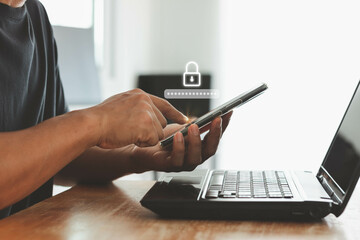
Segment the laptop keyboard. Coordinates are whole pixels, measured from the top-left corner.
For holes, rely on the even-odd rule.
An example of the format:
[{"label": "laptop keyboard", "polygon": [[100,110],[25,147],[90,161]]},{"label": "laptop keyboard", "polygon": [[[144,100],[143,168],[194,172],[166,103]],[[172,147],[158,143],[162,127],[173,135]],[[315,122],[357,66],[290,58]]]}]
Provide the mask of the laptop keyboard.
[{"label": "laptop keyboard", "polygon": [[206,194],[206,198],[292,198],[293,196],[289,186],[285,175],[283,171],[214,171],[212,174],[208,189]]}]

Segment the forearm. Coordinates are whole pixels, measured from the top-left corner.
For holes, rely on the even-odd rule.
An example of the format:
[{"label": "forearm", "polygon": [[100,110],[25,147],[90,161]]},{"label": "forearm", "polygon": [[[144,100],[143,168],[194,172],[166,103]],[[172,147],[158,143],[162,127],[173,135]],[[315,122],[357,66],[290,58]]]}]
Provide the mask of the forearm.
[{"label": "forearm", "polygon": [[0,190],[1,194],[0,201],[0,209],[1,209],[16,202],[31,193],[53,176],[72,160],[78,156],[88,148],[96,144],[96,123],[88,112],[84,111],[76,111],[48,120],[34,127],[19,131],[0,133]]},{"label": "forearm", "polygon": [[132,151],[135,145],[128,145],[128,146],[111,150],[94,147],[87,150],[76,159],[63,168],[55,177],[55,184],[64,185],[70,186],[79,183],[99,183],[108,182],[136,171],[136,167],[132,158]]}]

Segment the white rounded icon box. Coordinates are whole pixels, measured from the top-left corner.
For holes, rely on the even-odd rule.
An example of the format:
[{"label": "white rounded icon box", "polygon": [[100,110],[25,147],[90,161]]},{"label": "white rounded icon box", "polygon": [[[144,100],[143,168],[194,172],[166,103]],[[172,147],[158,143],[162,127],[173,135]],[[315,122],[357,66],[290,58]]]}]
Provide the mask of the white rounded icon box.
[{"label": "white rounded icon box", "polygon": [[[199,71],[199,68],[197,63],[193,61],[191,61],[186,64],[185,71],[183,75],[183,86],[186,87],[197,87],[201,86],[201,75]],[[194,65],[196,69],[196,71],[194,72],[188,71],[190,65]]]}]

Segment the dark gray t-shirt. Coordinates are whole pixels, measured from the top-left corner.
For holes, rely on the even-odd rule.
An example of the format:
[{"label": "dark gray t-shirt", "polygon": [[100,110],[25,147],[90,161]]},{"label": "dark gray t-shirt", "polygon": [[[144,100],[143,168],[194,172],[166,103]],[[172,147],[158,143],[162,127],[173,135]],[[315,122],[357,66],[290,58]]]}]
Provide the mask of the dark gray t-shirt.
[{"label": "dark gray t-shirt", "polygon": [[[65,102],[63,90],[58,70],[56,45],[51,26],[44,8],[38,0],[28,0],[22,8],[12,8],[6,5],[0,3],[0,132],[14,131],[27,128],[36,125],[45,120],[67,112],[67,106]],[[53,180],[49,179],[46,183],[26,198],[15,204],[4,209],[0,210],[0,219],[30,206],[51,196],[52,192]],[[7,197],[5,196],[0,193],[0,197]]]}]

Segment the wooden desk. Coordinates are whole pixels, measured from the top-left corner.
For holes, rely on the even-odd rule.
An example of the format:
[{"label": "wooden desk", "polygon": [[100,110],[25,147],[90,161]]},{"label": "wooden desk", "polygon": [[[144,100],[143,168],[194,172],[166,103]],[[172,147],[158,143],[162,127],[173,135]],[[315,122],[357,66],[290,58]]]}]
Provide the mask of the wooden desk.
[{"label": "wooden desk", "polygon": [[356,189],[353,197],[343,215],[338,219],[331,215],[319,222],[311,223],[277,222],[224,221],[176,220],[161,219],[151,212],[140,205],[139,201],[148,189],[152,186],[153,182],[149,181],[125,181],[117,180],[113,185],[103,186],[78,186],[5,219],[0,221],[0,239],[67,239],[71,240],[84,239],[209,239],[299,239],[360,239],[360,205],[359,198],[360,188]]}]

